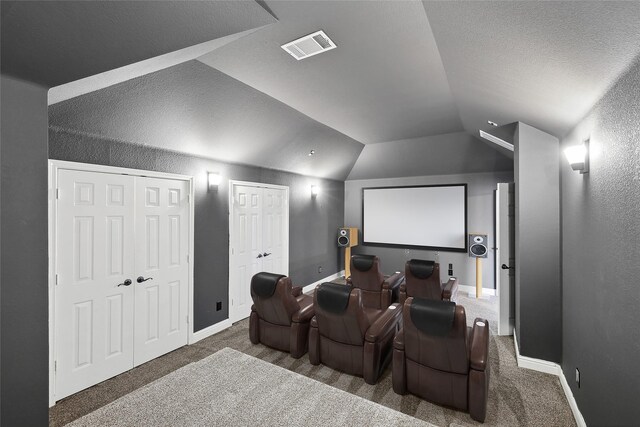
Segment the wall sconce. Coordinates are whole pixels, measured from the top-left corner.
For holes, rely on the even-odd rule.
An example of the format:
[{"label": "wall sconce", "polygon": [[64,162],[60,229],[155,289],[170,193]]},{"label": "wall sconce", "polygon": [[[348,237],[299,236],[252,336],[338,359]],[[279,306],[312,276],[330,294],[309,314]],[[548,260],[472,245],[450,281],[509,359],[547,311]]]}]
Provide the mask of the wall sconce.
[{"label": "wall sconce", "polygon": [[212,172],[208,173],[208,185],[209,189],[217,188],[221,181],[221,177],[219,173],[210,173]]},{"label": "wall sconce", "polygon": [[564,151],[566,157],[570,165],[573,170],[578,171],[582,174],[589,173],[589,138],[582,143],[584,144],[579,145],[567,147]]},{"label": "wall sconce", "polygon": [[312,197],[316,197],[319,193],[320,192],[320,188],[318,186],[314,185],[312,185],[311,188],[311,195]]}]

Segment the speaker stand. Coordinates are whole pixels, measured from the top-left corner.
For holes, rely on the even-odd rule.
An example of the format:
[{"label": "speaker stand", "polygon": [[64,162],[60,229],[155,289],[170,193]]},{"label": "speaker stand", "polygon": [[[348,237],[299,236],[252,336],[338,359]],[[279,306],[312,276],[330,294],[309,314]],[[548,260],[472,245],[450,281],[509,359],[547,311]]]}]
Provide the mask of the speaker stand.
[{"label": "speaker stand", "polygon": [[476,299],[482,298],[482,267],[481,258],[477,256],[476,261]]},{"label": "speaker stand", "polygon": [[352,247],[349,246],[345,247],[344,263],[345,277],[346,280],[350,275],[350,264],[351,252],[351,248]]}]

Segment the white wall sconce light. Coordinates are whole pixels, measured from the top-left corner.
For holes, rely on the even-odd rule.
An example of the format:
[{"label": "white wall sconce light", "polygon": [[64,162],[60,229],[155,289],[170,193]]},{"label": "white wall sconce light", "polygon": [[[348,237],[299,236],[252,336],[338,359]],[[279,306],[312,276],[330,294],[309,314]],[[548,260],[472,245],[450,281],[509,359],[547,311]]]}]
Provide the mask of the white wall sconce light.
[{"label": "white wall sconce light", "polygon": [[564,151],[566,157],[571,167],[575,171],[579,171],[581,175],[589,172],[589,138],[580,145],[573,146],[567,147]]},{"label": "white wall sconce light", "polygon": [[217,189],[217,188],[221,181],[221,176],[219,173],[215,173],[209,172],[208,175],[208,185],[209,189]]},{"label": "white wall sconce light", "polygon": [[319,186],[315,185],[312,185],[311,188],[311,196],[314,198],[318,196],[320,192],[320,190]]}]

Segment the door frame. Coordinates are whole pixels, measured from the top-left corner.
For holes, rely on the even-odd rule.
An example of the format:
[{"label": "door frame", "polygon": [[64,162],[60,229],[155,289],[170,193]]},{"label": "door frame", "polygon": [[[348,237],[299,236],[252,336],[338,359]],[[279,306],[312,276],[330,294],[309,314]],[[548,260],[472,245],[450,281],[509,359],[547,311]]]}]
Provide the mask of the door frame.
[{"label": "door frame", "polygon": [[231,303],[232,295],[232,285],[234,282],[232,274],[234,270],[233,266],[234,264],[233,243],[235,240],[234,229],[234,207],[233,198],[235,186],[246,186],[260,188],[280,189],[285,191],[286,203],[287,208],[285,218],[285,224],[282,228],[283,236],[283,240],[285,247],[283,257],[283,261],[285,265],[285,274],[289,276],[289,219],[290,215],[289,194],[289,186],[234,180],[229,180],[229,271],[228,294],[227,305],[229,309],[229,321],[233,323],[239,320]]},{"label": "door frame", "polygon": [[189,230],[188,259],[189,264],[188,297],[189,329],[188,333],[187,344],[195,342],[193,329],[194,309],[193,299],[194,253],[194,177],[185,175],[109,166],[48,159],[48,255],[49,259],[48,282],[48,294],[49,302],[48,306],[49,332],[49,407],[54,406],[56,401],[55,390],[56,351],[55,342],[55,306],[56,296],[55,291],[56,273],[56,225],[57,221],[56,214],[56,199],[58,183],[58,170],[68,170],[104,173],[111,174],[170,179],[189,182]]},{"label": "door frame", "polygon": [[[495,244],[496,248],[494,261],[496,288],[496,296],[498,296],[498,326],[498,335],[505,336],[513,335],[515,325],[510,323],[510,299],[513,298],[512,292],[516,290],[511,288],[509,280],[505,284],[501,278],[502,272],[502,256],[505,249],[502,244],[503,233],[507,233],[506,238],[511,239],[510,232],[515,234],[515,230],[509,230],[509,217],[510,187],[513,183],[498,183],[495,192]],[[507,224],[507,231],[502,227],[505,217]],[[506,202],[506,212],[500,207]],[[511,253],[514,254],[515,248],[511,246]],[[501,188],[503,197],[506,192],[506,199],[501,197]],[[505,313],[505,298],[507,311]],[[513,264],[509,260],[508,264]]]}]

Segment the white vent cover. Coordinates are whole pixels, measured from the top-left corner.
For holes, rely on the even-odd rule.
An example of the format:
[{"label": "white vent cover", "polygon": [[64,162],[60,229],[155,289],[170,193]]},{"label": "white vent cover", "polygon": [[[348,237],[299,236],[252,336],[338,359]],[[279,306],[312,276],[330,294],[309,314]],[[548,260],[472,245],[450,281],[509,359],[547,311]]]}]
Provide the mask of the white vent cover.
[{"label": "white vent cover", "polygon": [[304,59],[327,51],[336,48],[335,43],[321,30],[292,41],[281,46],[282,48],[297,60]]}]

